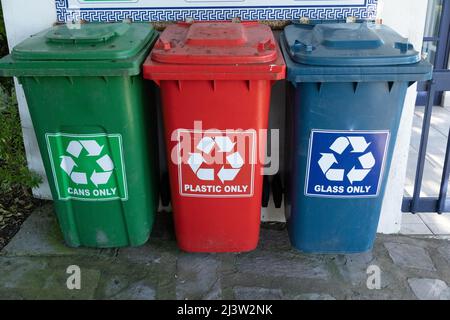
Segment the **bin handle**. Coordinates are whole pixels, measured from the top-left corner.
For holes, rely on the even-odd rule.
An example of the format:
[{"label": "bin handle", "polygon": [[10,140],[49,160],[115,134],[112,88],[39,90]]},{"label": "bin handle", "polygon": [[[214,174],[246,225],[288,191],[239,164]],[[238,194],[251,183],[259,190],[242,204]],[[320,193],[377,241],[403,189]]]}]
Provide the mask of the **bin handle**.
[{"label": "bin handle", "polygon": [[274,43],[272,39],[268,39],[259,42],[257,47],[258,51],[273,50],[276,48],[276,44]]},{"label": "bin handle", "polygon": [[109,41],[114,38],[122,35],[126,33],[129,29],[129,24],[125,23],[116,24],[105,26],[101,28],[97,27],[93,29],[93,24],[86,24],[82,25],[81,29],[72,29],[60,27],[55,29],[51,29],[46,35],[47,41],[54,43],[64,43],[81,44],[100,43]]},{"label": "bin handle", "polygon": [[166,40],[162,38],[159,38],[156,43],[155,45],[155,49],[165,50],[166,51],[170,50],[172,48],[171,43],[171,42]]},{"label": "bin handle", "polygon": [[297,39],[296,39],[294,43],[291,47],[292,51],[295,52],[301,51],[312,52],[314,49],[313,45],[309,44],[307,44]]}]

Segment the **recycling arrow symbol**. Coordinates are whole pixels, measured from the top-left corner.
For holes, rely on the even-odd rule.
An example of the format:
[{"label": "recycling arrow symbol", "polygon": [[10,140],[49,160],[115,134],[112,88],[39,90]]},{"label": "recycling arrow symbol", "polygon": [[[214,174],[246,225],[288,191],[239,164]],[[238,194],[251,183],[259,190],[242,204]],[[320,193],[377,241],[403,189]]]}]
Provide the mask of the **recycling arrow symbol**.
[{"label": "recycling arrow symbol", "polygon": [[199,179],[205,181],[214,181],[216,176],[215,170],[212,168],[202,168],[202,165],[207,163],[202,154],[210,154],[216,145],[219,153],[229,153],[226,159],[231,168],[226,168],[225,165],[218,171],[217,176],[221,182],[232,181],[236,178],[244,164],[244,160],[239,152],[232,153],[235,145],[228,136],[217,136],[215,137],[204,137],[198,144],[196,148],[199,152],[191,153],[188,162],[189,166]]},{"label": "recycling arrow symbol", "polygon": [[[321,157],[318,162],[319,166],[329,181],[340,182],[344,181],[346,176],[350,183],[365,181],[364,180],[375,166],[376,162],[372,152],[366,152],[370,145],[364,137],[353,136],[349,137],[340,137],[336,139],[330,147],[330,150],[335,153],[321,153]],[[364,154],[358,157],[361,168],[354,167],[346,174],[345,169],[334,168],[333,166],[339,164],[334,154],[342,155],[351,145],[351,154]]]},{"label": "recycling arrow symbol", "polygon": [[[61,160],[60,167],[71,179],[77,185],[88,185],[88,179],[96,186],[107,184],[112,175],[114,168],[114,163],[108,154],[100,156],[105,146],[100,146],[96,140],[80,140],[82,141],[72,140],[68,145],[66,151],[68,155],[60,156]],[[78,165],[74,159],[80,160],[80,156],[83,149],[87,151],[87,160],[82,161],[92,161],[97,158],[95,161],[101,169],[102,171],[95,170],[89,175],[85,172],[78,170]]]}]

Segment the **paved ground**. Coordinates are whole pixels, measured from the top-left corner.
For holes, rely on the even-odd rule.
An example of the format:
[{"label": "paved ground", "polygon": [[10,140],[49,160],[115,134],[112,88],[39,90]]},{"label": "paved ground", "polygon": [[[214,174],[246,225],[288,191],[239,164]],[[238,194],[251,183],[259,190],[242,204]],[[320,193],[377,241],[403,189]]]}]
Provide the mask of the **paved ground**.
[{"label": "paved ground", "polygon": [[[176,246],[166,214],[160,215],[150,243],[144,247],[112,250],[69,249],[64,246],[50,206],[39,209],[27,220],[18,234],[0,254],[0,299],[418,299],[450,299],[450,242],[442,239],[418,238],[403,236],[379,236],[373,252],[356,255],[305,255],[290,248],[286,231],[278,225],[262,229],[260,248],[251,253],[239,254],[189,254],[180,252]],[[77,264],[81,269],[81,290],[69,290],[66,285],[67,267]],[[377,266],[381,271],[380,289],[369,290],[367,286],[368,272],[377,271]],[[372,278],[369,282],[376,285],[376,278]]]}]

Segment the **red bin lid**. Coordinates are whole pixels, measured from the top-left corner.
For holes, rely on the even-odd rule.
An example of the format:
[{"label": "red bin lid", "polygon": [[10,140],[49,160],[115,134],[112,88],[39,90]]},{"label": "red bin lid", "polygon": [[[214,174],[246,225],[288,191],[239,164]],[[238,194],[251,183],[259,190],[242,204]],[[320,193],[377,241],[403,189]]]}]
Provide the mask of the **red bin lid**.
[{"label": "red bin lid", "polygon": [[180,23],[169,25],[161,35],[152,52],[151,59],[159,63],[180,64],[243,64],[266,63],[272,62],[276,60],[278,51],[275,39],[269,26],[263,25],[256,22],[196,22],[194,23]]}]

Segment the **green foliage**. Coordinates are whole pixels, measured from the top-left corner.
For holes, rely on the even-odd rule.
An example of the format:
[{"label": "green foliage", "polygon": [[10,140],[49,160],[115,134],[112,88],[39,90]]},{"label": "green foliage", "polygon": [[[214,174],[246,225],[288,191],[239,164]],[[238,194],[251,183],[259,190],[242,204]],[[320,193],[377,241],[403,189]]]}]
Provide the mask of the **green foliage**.
[{"label": "green foliage", "polygon": [[[0,195],[7,193],[14,189],[27,188],[35,187],[40,183],[41,179],[38,175],[29,171],[26,160],[19,115],[17,103],[12,85],[11,79],[2,79],[0,83],[0,178]],[[8,51],[5,27],[3,21],[3,13],[0,5],[0,57],[6,55]]]},{"label": "green foliage", "polygon": [[0,4],[0,57],[2,57],[7,54],[8,54],[8,50],[6,32],[4,22],[2,9]]},{"label": "green foliage", "polygon": [[35,187],[41,182],[41,178],[37,174],[32,172],[27,168],[27,164],[24,147],[20,122],[19,113],[14,91],[10,93],[0,86],[0,176],[0,194],[7,193],[16,188],[30,188]]},{"label": "green foliage", "polygon": [[0,9],[0,40],[2,41],[6,41],[6,32],[4,24],[3,13],[1,7]]},{"label": "green foliage", "polygon": [[[8,48],[7,41],[6,32],[4,24],[2,8],[0,4],[0,58],[8,54]],[[9,78],[0,78],[0,85],[1,85],[9,90],[12,88],[13,84],[11,79]]]}]

